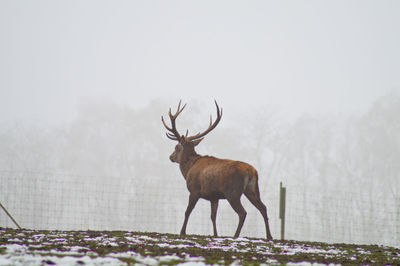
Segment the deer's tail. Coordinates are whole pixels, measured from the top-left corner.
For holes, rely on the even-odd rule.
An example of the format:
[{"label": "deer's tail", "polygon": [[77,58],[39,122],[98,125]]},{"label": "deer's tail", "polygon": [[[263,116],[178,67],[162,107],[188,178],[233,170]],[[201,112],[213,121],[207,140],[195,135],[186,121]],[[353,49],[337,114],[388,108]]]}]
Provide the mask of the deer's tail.
[{"label": "deer's tail", "polygon": [[255,171],[255,192],[259,198],[260,194],[258,183],[258,173],[259,172]]},{"label": "deer's tail", "polygon": [[258,183],[258,173],[256,169],[252,168],[248,170],[248,175],[249,177],[248,182],[244,191],[252,194],[255,194],[258,198],[260,195],[260,193]]}]

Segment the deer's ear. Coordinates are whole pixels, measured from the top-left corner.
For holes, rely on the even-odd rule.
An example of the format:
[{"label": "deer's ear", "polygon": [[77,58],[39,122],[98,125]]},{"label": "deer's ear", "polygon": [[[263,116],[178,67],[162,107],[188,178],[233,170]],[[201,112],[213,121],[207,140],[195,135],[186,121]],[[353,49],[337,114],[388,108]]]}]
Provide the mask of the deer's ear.
[{"label": "deer's ear", "polygon": [[196,146],[205,138],[201,138],[196,140],[195,140],[191,143],[195,144],[193,145]]}]

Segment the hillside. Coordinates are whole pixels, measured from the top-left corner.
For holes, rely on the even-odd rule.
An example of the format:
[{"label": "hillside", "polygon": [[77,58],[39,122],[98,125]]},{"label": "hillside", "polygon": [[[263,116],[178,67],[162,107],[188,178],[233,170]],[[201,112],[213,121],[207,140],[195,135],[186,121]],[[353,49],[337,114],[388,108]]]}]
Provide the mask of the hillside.
[{"label": "hillside", "polygon": [[243,238],[234,239],[225,237],[215,237],[191,235],[185,237],[169,234],[131,232],[119,231],[49,231],[17,230],[5,228],[0,228],[0,265],[21,265],[84,264],[90,263],[95,265],[106,264],[116,265],[135,264],[157,265],[162,264],[184,264],[188,262],[203,264],[276,264],[304,262],[330,264],[400,264],[400,249],[396,248],[372,245],[331,244],[314,242],[284,241],[267,241],[263,239]]}]

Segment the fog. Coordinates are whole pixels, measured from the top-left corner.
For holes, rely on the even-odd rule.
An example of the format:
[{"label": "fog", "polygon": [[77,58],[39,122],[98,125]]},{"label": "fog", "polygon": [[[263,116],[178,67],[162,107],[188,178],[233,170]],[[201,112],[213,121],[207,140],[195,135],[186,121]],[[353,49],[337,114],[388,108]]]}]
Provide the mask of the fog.
[{"label": "fog", "polygon": [[[196,133],[207,128],[210,113],[215,117],[214,98],[223,109],[222,121],[197,148],[197,153],[245,161],[255,166],[259,172],[261,196],[268,208],[273,237],[279,238],[279,182],[288,188],[286,236],[290,239],[396,245],[400,243],[400,77],[400,4],[396,1],[278,1],[230,2],[132,1],[1,1],[0,6],[0,202],[5,205],[23,227],[37,229],[84,229],[150,231],[179,233],[189,195],[177,164],[169,162],[175,143],[167,138],[160,118],[181,100],[189,104],[176,122],[180,132]],[[189,221],[187,233],[212,234],[208,202],[200,200]],[[265,235],[261,216],[244,197],[242,201],[248,213],[241,235],[261,237]],[[237,222],[236,215],[227,203],[221,203],[217,219],[219,233],[232,236]],[[5,213],[0,212],[0,226],[14,226]]]}]

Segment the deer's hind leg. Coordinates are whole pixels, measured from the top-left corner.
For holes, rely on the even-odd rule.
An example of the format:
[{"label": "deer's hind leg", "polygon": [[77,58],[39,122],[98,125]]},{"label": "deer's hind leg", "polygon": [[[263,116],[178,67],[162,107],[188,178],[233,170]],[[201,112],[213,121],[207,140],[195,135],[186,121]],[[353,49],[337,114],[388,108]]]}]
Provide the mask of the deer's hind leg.
[{"label": "deer's hind leg", "polygon": [[265,205],[261,200],[258,185],[257,183],[253,184],[249,184],[244,192],[245,195],[249,200],[259,211],[262,215],[264,219],[266,230],[267,240],[272,240],[273,239],[270,231],[268,220],[267,209]]}]

